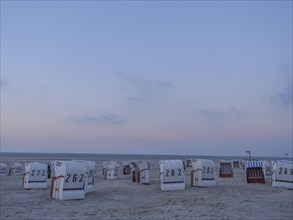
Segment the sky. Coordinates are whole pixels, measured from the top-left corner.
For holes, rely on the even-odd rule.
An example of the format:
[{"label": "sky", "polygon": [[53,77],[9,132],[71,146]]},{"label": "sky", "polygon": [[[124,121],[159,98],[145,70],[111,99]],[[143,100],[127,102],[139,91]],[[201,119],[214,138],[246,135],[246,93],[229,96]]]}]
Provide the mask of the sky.
[{"label": "sky", "polygon": [[109,1],[1,1],[1,152],[107,153],[185,155],[243,156],[248,149],[253,156],[283,157],[286,153],[292,157],[292,1]]}]

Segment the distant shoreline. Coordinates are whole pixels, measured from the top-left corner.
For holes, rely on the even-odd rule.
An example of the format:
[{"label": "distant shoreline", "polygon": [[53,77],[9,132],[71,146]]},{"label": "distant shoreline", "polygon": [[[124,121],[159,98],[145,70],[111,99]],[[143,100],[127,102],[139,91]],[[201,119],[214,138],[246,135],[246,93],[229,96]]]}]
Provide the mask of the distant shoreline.
[{"label": "distant shoreline", "polygon": [[[248,158],[244,156],[226,156],[192,155],[162,155],[140,154],[113,154],[107,153],[109,154],[103,153],[47,153],[25,152],[1,152],[0,155],[1,158],[12,157],[17,158],[15,157],[20,157],[24,158],[28,157],[49,159],[50,158],[61,159],[59,158],[66,159],[78,158],[97,159],[101,159],[101,160],[109,158],[116,159],[114,158],[125,159],[158,159],[156,160],[165,159],[175,159],[175,158],[184,160],[187,159],[210,159],[219,160],[223,159],[230,160],[244,160]],[[258,160],[278,160],[282,159],[287,160],[293,160],[289,157],[254,157],[251,159]]]}]

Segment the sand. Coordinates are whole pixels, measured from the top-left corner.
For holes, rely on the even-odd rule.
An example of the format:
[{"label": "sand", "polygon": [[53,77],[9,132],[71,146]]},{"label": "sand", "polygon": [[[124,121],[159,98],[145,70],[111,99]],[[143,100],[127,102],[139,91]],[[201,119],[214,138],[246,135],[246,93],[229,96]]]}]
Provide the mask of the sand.
[{"label": "sand", "polygon": [[86,194],[85,200],[70,200],[66,201],[56,200],[49,196],[49,191],[50,179],[47,189],[36,189],[28,190],[22,189],[22,176],[0,176],[1,204],[1,220],[13,219],[293,219],[293,190],[282,188],[273,188],[270,182],[263,184],[247,184],[245,180],[243,170],[239,168],[234,170],[234,178],[216,178],[217,186],[203,188],[191,187],[190,182],[191,167],[185,170],[186,180],[186,190],[182,191],[176,191],[164,192],[160,190],[159,179],[159,166],[158,161],[154,161],[154,167],[150,172],[150,185],[144,185],[137,183],[133,183],[130,175],[123,175],[121,167],[117,180],[105,180],[102,175],[102,161],[98,161],[98,175],[95,179],[94,192]]}]

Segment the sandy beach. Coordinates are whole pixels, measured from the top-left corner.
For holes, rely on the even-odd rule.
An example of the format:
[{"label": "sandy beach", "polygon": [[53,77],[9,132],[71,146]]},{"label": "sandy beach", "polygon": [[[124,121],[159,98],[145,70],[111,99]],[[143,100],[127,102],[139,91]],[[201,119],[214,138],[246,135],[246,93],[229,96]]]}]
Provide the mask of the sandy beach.
[{"label": "sandy beach", "polygon": [[0,220],[293,220],[293,49],[293,0],[0,0],[1,21],[0,50]]},{"label": "sandy beach", "polygon": [[55,200],[49,196],[49,192],[50,180],[48,180],[48,189],[22,190],[22,176],[0,176],[1,204],[1,220],[13,219],[293,219],[293,190],[281,188],[272,188],[270,181],[265,184],[247,184],[244,176],[244,172],[241,168],[234,169],[234,178],[216,178],[217,186],[203,188],[191,187],[190,180],[191,172],[191,168],[186,168],[185,172],[186,180],[186,190],[182,191],[176,191],[164,192],[160,190],[159,179],[159,164],[157,160],[154,160],[154,168],[150,170],[150,184],[144,185],[132,182],[131,175],[122,175],[122,166],[119,170],[118,179],[114,180],[107,180],[102,177],[102,161],[97,161],[98,167],[98,174],[95,178],[94,192],[86,194],[85,200],[71,200],[67,201]]}]

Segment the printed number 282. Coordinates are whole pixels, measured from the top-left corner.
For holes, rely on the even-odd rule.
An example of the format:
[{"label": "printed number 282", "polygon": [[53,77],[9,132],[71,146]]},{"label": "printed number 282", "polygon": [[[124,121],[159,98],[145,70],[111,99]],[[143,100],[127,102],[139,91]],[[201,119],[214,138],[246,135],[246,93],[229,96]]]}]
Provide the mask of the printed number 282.
[{"label": "printed number 282", "polygon": [[[175,176],[175,170],[173,169],[171,169],[171,176]],[[170,170],[166,170],[166,177],[169,177],[170,175]],[[179,176],[183,175],[180,173],[182,172],[181,169],[178,169],[178,176]]]}]

